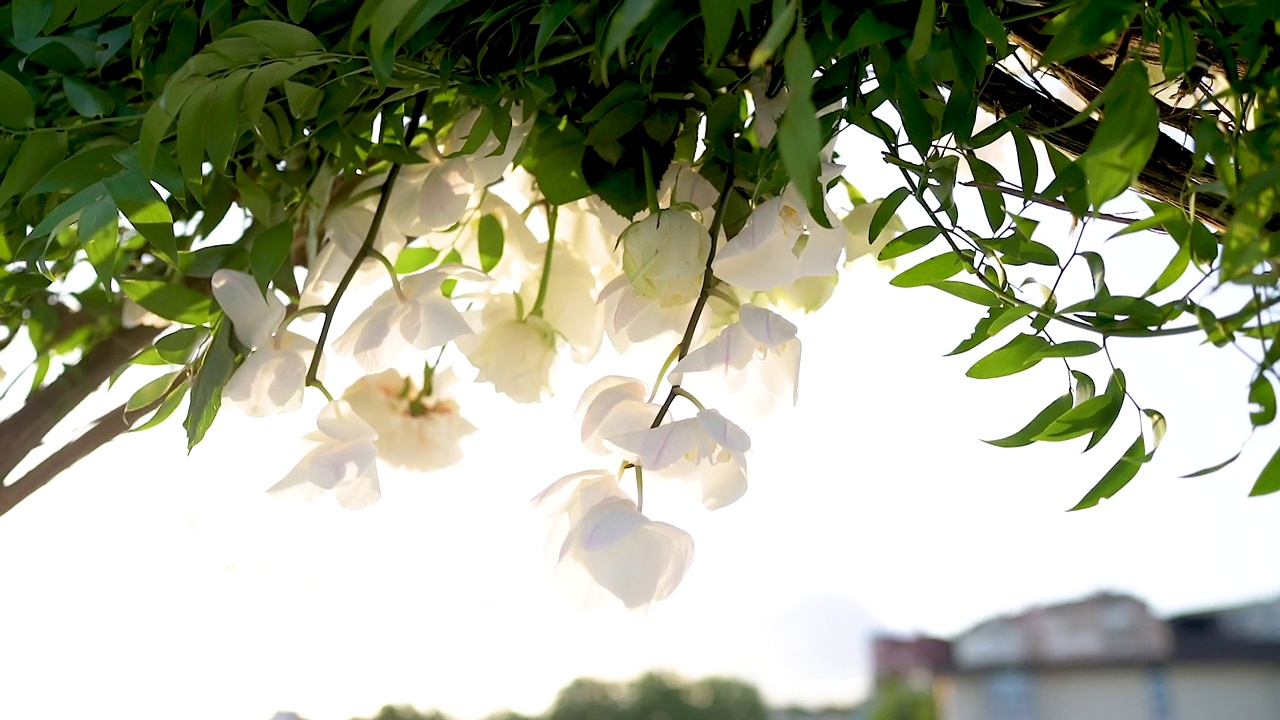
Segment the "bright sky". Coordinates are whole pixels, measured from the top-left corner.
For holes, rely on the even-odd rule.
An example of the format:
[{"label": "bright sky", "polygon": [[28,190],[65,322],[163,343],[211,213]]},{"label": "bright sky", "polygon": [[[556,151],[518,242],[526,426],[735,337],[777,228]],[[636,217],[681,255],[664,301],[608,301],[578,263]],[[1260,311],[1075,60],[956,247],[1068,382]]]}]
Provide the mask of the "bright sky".
[{"label": "bright sky", "polygon": [[[649,487],[645,513],[688,530],[696,541],[695,561],[679,590],[643,617],[609,609],[584,614],[565,602],[542,558],[542,525],[527,500],[559,476],[601,465],[577,444],[571,414],[582,389],[600,375],[619,372],[651,380],[659,361],[603,353],[594,365],[566,373],[553,401],[521,407],[479,385],[460,391],[463,413],[482,430],[467,440],[465,464],[430,477],[383,471],[383,501],[353,514],[330,501],[292,505],[262,492],[292,468],[321,399],[290,416],[250,421],[226,407],[204,443],[187,458],[179,422],[114,442],[0,519],[0,716],[37,720],[78,716],[262,720],[289,709],[313,720],[344,720],[390,703],[409,703],[475,719],[501,707],[541,713],[563,685],[580,676],[626,679],[652,667],[692,676],[729,673],[758,684],[772,703],[851,702],[865,694],[870,666],[865,640],[873,628],[952,635],[993,614],[1109,589],[1137,594],[1163,614],[1256,599],[1280,592],[1280,578],[1270,553],[1280,497],[1246,498],[1254,478],[1280,440],[1274,429],[1259,432],[1240,461],[1216,476],[1176,479],[1234,454],[1249,431],[1245,398],[1250,366],[1239,354],[1180,339],[1115,343],[1114,355],[1140,401],[1166,413],[1170,430],[1155,460],[1117,497],[1090,511],[1066,513],[1127,447],[1140,425],[1130,407],[1102,446],[1082,456],[1083,440],[1004,451],[979,442],[1014,431],[1065,388],[1061,366],[1049,362],[1013,378],[977,382],[963,373],[982,352],[943,359],[982,312],[932,289],[892,289],[889,270],[862,261],[844,275],[833,299],[820,313],[798,319],[804,347],[800,406],[764,420],[741,421],[752,435],[751,491],[730,508],[708,513],[679,489]],[[1173,252],[1167,237],[1117,238],[1108,247],[1114,292],[1125,292],[1125,262]],[[869,198],[890,189],[873,148],[845,147],[851,177]],[[1150,260],[1126,282],[1139,292],[1159,269]],[[1045,233],[1064,237],[1068,222],[1059,217]],[[1105,378],[1095,357],[1079,365]]]}]

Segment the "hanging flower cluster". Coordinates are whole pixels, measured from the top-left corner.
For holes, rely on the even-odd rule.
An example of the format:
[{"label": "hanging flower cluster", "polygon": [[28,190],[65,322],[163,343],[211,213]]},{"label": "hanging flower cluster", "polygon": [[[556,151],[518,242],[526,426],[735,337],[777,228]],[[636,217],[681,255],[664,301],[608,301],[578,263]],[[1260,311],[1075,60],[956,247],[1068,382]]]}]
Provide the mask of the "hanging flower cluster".
[{"label": "hanging flower cluster", "polygon": [[[566,475],[538,494],[532,503],[549,516],[548,561],[585,607],[616,601],[640,610],[675,590],[693,561],[693,540],[686,532],[644,515],[644,493],[680,487],[710,511],[731,505],[747,493],[751,439],[743,428],[685,388],[686,379],[716,383],[766,410],[798,400],[801,345],[796,326],[778,312],[818,309],[830,295],[841,263],[875,250],[899,228],[893,224],[873,243],[866,236],[874,203],[840,219],[824,204],[816,218],[792,186],[756,204],[733,238],[725,236],[721,192],[688,163],[674,163],[651,193],[649,209],[628,222],[594,197],[555,207],[547,202],[528,175],[509,167],[532,119],[514,124],[504,148],[491,136],[475,153],[461,154],[476,119],[474,112],[419,150],[425,160],[390,174],[361,180],[323,213],[313,214],[310,232],[319,242],[295,312],[246,273],[220,269],[212,279],[214,296],[230,322],[243,359],[226,386],[225,397],[250,416],[296,411],[308,385],[324,390],[325,345],[367,373],[322,409],[303,458],[269,493],[314,499],[331,490],[341,506],[357,510],[381,498],[377,463],[426,473],[459,464],[463,456],[460,440],[476,431],[450,393],[458,380],[442,361],[471,365],[476,380],[519,403],[536,402],[554,393],[559,363],[592,361],[605,337],[621,353],[639,344],[671,349],[660,388],[633,378],[607,374],[585,390],[577,407],[581,445],[617,471],[594,469]],[[391,281],[329,344],[325,342],[336,308],[348,288]],[[320,344],[288,329],[293,321],[323,315]],[[759,115],[756,135],[772,134],[772,116]],[[828,180],[841,169],[828,164]]]}]

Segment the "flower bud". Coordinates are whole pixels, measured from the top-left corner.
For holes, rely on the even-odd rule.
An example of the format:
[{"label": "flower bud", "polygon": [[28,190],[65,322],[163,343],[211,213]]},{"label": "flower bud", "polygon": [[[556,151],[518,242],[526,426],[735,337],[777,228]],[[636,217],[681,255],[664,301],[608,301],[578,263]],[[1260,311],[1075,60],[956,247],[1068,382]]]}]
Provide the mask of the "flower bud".
[{"label": "flower bud", "polygon": [[661,306],[668,307],[689,303],[696,299],[700,291],[711,244],[710,234],[688,213],[680,210],[663,210],[630,225],[622,234],[620,240],[623,247],[623,270],[636,294],[648,298],[656,298]]}]

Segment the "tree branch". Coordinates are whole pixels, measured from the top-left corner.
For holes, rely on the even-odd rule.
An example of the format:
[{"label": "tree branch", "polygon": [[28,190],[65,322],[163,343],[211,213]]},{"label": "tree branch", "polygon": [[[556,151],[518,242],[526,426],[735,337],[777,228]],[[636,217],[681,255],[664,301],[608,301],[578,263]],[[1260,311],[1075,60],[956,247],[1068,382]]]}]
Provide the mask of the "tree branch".
[{"label": "tree branch", "polygon": [[69,442],[9,486],[0,485],[0,516],[5,514],[20,502],[45,485],[55,477],[114,438],[130,429],[137,420],[154,410],[164,401],[162,397],[143,407],[128,412],[125,403],[100,417],[91,428],[75,439]]},{"label": "tree branch", "polygon": [[[16,466],[41,443],[51,429],[136,353],[147,346],[159,332],[159,328],[141,326],[131,329],[120,329],[96,345],[76,364],[68,367],[50,384],[30,394],[23,406],[0,424],[0,483],[7,478]],[[13,486],[0,486],[0,493],[8,493]]]}]

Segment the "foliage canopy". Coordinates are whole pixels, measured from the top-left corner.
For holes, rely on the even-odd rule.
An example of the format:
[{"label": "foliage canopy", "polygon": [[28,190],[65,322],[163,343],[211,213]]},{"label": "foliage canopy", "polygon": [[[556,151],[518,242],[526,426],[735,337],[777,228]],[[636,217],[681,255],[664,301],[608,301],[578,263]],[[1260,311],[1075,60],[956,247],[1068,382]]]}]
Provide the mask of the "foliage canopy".
[{"label": "foliage canopy", "polygon": [[[1048,359],[1064,362],[1066,390],[1018,432],[992,443],[1007,447],[1088,437],[1092,448],[1130,405],[1149,423],[1077,508],[1089,507],[1120,490],[1155,453],[1166,419],[1130,396],[1120,368],[1096,379],[1073,367],[1072,359],[1105,352],[1111,339],[1191,334],[1245,352],[1257,367],[1247,384],[1255,428],[1275,420],[1276,319],[1280,168],[1278,5],[1238,0],[1068,0],[1051,4],[1000,0],[769,0],[318,0],[19,0],[0,8],[0,352],[29,344],[35,359],[12,383],[27,403],[0,425],[0,514],[113,436],[179,414],[193,446],[215,421],[229,380],[253,353],[212,296],[218,271],[237,269],[288,301],[290,313],[324,317],[305,383],[323,390],[319,369],[336,305],[361,267],[380,260],[402,275],[459,262],[487,272],[521,261],[537,280],[527,298],[516,292],[515,319],[544,318],[555,237],[521,247],[507,215],[482,211],[474,246],[440,243],[437,236],[467,224],[460,211],[435,226],[417,209],[408,226],[394,224],[396,183],[411,184],[441,208],[459,195],[440,169],[467,159],[466,209],[511,165],[531,175],[531,205],[550,218],[586,206],[602,218],[640,219],[659,210],[659,180],[685,167],[715,192],[705,210],[713,245],[695,309],[673,359],[690,354],[699,312],[722,295],[731,306],[777,288],[735,288],[712,271],[717,239],[728,249],[769,200],[790,196],[808,223],[790,251],[802,258],[831,225],[881,259],[922,258],[895,277],[894,286],[931,286],[987,311],[955,353],[988,350],[967,372],[973,378],[1008,377]],[[68,411],[131,363],[170,366],[168,373],[21,477],[8,477]],[[1123,294],[1109,290],[1105,248],[1083,249],[1079,240],[1093,227],[1168,236],[1177,252],[1153,268],[1146,292]],[[831,171],[830,143],[842,131],[883,145],[884,160],[901,171],[902,185],[875,204]],[[338,225],[356,227],[327,297],[306,305],[325,247],[340,243]],[[1032,215],[1044,207],[1070,213],[1076,245],[1056,248]],[[1149,215],[1108,214],[1107,205],[1129,189],[1143,195]],[[1256,480],[1254,495],[1280,490],[1279,453]],[[1087,292],[1060,298],[1059,283],[1069,272],[1088,273]],[[830,213],[826,197],[844,188],[861,217]],[[888,239],[897,211],[917,208],[925,220]],[[213,232],[236,207],[248,220],[231,238]],[[1011,142],[1010,168],[983,159],[983,148]],[[122,319],[138,307],[164,320],[165,330]],[[985,343],[1009,328],[1019,331],[994,350]],[[1013,276],[1025,271],[1045,279],[1027,286]],[[547,320],[547,337],[568,334]],[[447,298],[456,279],[439,280]]]}]

